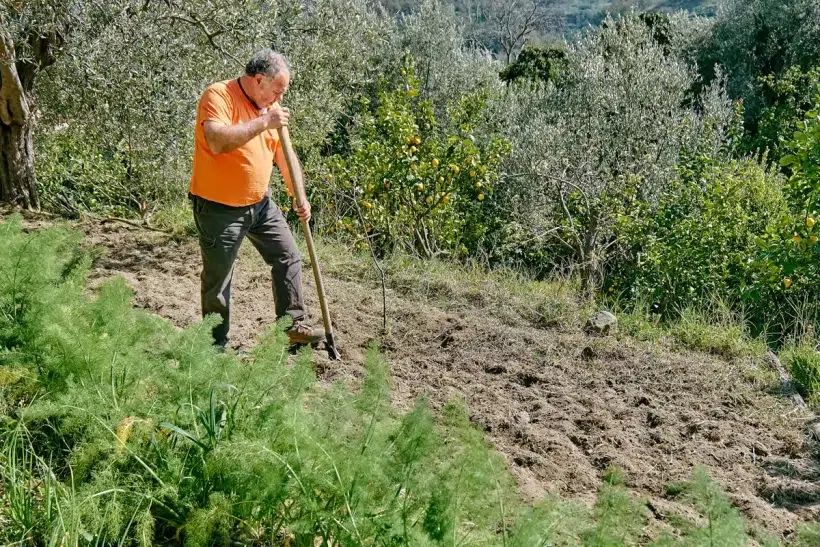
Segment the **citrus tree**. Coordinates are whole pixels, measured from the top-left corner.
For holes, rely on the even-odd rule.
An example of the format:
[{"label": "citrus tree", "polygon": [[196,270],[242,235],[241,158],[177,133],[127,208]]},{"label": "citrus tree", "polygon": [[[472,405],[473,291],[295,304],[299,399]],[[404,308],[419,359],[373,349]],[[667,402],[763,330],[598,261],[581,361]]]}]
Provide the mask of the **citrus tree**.
[{"label": "citrus tree", "polygon": [[758,265],[761,271],[760,287],[756,296],[770,302],[775,311],[783,307],[779,304],[785,299],[814,302],[820,294],[820,248],[818,244],[820,229],[817,225],[820,215],[820,94],[818,94],[812,110],[808,111],[795,132],[791,141],[786,144],[787,153],[781,160],[781,165],[791,170],[791,175],[783,190],[790,209],[778,222],[771,225],[760,239],[762,254]]},{"label": "citrus tree", "polygon": [[348,134],[347,150],[330,157],[326,164],[329,191],[324,197],[328,209],[334,212],[335,220],[329,231],[345,231],[359,238],[360,246],[367,236],[381,252],[397,246],[429,257],[441,254],[464,255],[476,250],[491,227],[493,215],[485,211],[492,199],[500,162],[508,152],[510,145],[495,136],[477,138],[472,131],[485,106],[486,95],[469,94],[450,106],[449,115],[454,127],[444,128],[438,124],[429,101],[419,99],[419,81],[411,58],[406,56],[400,72],[392,82],[385,78],[379,87],[375,100],[361,95],[355,121]]}]

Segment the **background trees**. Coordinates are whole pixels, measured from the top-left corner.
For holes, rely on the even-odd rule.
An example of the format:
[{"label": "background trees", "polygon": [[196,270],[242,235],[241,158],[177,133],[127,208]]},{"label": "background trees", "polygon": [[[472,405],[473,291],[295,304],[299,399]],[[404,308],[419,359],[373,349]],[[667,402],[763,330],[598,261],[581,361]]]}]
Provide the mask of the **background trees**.
[{"label": "background trees", "polygon": [[[662,269],[646,277],[645,259],[653,241],[671,241],[658,230],[675,230],[667,219],[694,214],[715,198],[761,213],[737,225],[792,239],[784,224],[771,225],[770,203],[749,202],[766,197],[778,176],[794,176],[795,164],[777,163],[807,133],[798,126],[812,110],[820,62],[820,15],[814,2],[755,0],[749,8],[731,2],[713,18],[655,12],[606,18],[600,25],[546,44],[540,42],[562,24],[548,3],[424,0],[408,5],[376,5],[365,0],[248,0],[244,2],[123,0],[102,3],[85,0],[56,3],[41,1],[3,4],[2,141],[0,199],[29,208],[45,207],[69,215],[93,213],[141,216],[183,208],[189,173],[194,106],[204,86],[237,75],[250,51],[266,45],[280,49],[293,60],[294,78],[286,101],[295,114],[292,130],[316,204],[315,228],[356,243],[376,234],[380,253],[397,249],[481,261],[487,266],[520,266],[541,277],[559,271],[577,275],[587,296],[616,294],[629,301],[648,298],[660,309],[671,309],[691,284]],[[760,288],[762,267],[704,281],[704,287],[728,287],[739,305],[770,309],[772,294]],[[774,254],[731,237],[748,264],[761,264]],[[724,195],[739,181],[769,185],[744,197]],[[702,252],[703,234],[674,241]],[[693,204],[688,213],[668,209],[678,197]],[[747,162],[749,153],[757,156],[760,170]]]}]

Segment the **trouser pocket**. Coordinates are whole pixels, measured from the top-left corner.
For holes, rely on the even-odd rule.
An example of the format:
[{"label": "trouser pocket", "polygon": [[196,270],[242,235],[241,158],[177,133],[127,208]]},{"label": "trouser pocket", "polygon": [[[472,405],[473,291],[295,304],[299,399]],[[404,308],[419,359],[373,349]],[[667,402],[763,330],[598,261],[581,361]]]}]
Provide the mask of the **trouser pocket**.
[{"label": "trouser pocket", "polygon": [[216,244],[217,240],[213,224],[215,219],[208,214],[208,201],[195,195],[191,195],[194,220],[202,247],[208,249],[213,248]]}]

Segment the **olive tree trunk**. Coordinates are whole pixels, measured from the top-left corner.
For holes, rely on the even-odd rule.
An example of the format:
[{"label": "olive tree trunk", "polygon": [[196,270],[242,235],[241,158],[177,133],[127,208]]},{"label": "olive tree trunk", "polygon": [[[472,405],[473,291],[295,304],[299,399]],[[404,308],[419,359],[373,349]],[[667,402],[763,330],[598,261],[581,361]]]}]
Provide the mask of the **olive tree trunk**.
[{"label": "olive tree trunk", "polygon": [[0,120],[0,202],[18,205],[30,210],[38,210],[40,207],[35,174],[31,124],[28,118],[20,120],[12,118],[8,124],[6,119]]},{"label": "olive tree trunk", "polygon": [[33,55],[31,59],[17,60],[14,42],[8,30],[0,26],[0,202],[35,210],[40,209],[40,201],[37,189],[34,161],[33,138],[33,119],[30,106],[30,98],[35,76],[38,70],[54,62],[53,47],[61,42],[61,37],[55,32],[48,36],[32,36],[26,45]]}]

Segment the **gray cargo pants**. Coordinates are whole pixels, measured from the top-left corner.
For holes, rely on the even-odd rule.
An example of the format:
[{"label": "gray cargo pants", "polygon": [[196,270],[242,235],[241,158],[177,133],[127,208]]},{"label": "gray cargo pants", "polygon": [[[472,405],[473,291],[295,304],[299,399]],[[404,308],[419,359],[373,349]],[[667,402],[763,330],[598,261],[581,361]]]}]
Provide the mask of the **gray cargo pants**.
[{"label": "gray cargo pants", "polygon": [[202,316],[217,312],[222,318],[222,323],[212,330],[215,343],[223,346],[227,343],[230,324],[230,293],[235,260],[242,242],[246,235],[271,269],[276,319],[290,315],[294,322],[304,319],[306,315],[302,292],[300,255],[288,225],[281,210],[271,202],[270,191],[261,202],[248,206],[233,207],[211,201],[189,194],[192,201],[194,219],[198,230],[203,266],[201,276],[201,300]]}]

